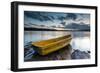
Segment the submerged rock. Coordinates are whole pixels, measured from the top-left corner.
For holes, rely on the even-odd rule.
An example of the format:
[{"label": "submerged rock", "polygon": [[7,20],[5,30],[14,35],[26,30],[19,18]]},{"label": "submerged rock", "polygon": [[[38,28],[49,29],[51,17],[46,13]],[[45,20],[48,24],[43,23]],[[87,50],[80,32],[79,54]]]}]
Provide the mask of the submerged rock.
[{"label": "submerged rock", "polygon": [[89,59],[90,58],[90,54],[91,52],[90,51],[84,52],[86,51],[74,50],[72,49],[71,45],[66,46],[59,50],[51,53],[47,55],[43,56],[38,54],[34,49],[36,47],[33,47],[31,43],[33,42],[28,42],[30,43],[26,43],[26,45],[24,47],[24,61],[27,61],[25,62],[30,61],[42,61],[55,60],[65,60],[78,59]]},{"label": "submerged rock", "polygon": [[71,58],[74,59],[89,59],[90,58],[90,54],[84,51],[76,50],[71,54]]},{"label": "submerged rock", "polygon": [[36,53],[34,49],[32,48],[32,44],[31,43],[33,42],[29,42],[25,44],[24,49],[24,60],[27,60],[32,58],[32,55]]}]

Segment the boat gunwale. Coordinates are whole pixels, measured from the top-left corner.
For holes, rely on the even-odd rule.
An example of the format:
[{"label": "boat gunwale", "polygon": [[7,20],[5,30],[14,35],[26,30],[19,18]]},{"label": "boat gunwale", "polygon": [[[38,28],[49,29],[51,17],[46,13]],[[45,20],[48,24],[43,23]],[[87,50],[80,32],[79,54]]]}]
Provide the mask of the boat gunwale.
[{"label": "boat gunwale", "polygon": [[[56,38],[50,39],[49,40],[51,40],[62,38],[67,36],[67,38],[65,38],[62,40],[57,41],[52,43],[48,43],[50,44],[43,46],[45,45],[39,45],[39,46],[34,44],[33,42],[32,45],[39,48],[44,48],[49,47],[47,46],[53,44],[58,43],[66,39],[68,39],[68,40],[72,38],[71,35],[64,35],[66,36]],[[43,41],[49,41],[47,40],[45,40]],[[40,40],[39,42],[41,42]],[[37,42],[36,41],[36,43],[37,43]]]},{"label": "boat gunwale", "polygon": [[[64,39],[53,43],[51,43],[45,46],[41,46],[39,47],[43,49],[47,48],[49,48],[47,47],[61,42],[65,40],[65,39]],[[66,41],[69,40],[73,39],[70,37],[68,39],[67,37]]]}]

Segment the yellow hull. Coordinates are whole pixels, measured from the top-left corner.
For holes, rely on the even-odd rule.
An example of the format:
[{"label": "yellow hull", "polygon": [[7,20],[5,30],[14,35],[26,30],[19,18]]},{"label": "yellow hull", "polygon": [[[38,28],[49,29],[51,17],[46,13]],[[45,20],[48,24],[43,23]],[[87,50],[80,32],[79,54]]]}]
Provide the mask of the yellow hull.
[{"label": "yellow hull", "polygon": [[72,38],[71,35],[65,35],[67,36],[63,36],[61,37],[48,40],[45,40],[37,42],[33,42],[32,45],[37,48],[34,49],[41,55],[46,55],[53,52],[58,50],[68,45],[68,43],[69,45]]}]

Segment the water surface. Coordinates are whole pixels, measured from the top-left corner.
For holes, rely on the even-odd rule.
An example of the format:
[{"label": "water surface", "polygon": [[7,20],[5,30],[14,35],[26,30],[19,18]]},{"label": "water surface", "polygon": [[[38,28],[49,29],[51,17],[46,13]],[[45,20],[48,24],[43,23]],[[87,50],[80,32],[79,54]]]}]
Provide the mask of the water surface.
[{"label": "water surface", "polygon": [[24,34],[24,45],[25,45],[29,42],[35,42],[39,41],[44,40],[55,38],[66,35],[71,34],[72,35],[72,39],[70,43],[70,45],[71,45],[73,49],[78,49],[82,51],[90,51],[90,33],[85,31],[25,31]]}]

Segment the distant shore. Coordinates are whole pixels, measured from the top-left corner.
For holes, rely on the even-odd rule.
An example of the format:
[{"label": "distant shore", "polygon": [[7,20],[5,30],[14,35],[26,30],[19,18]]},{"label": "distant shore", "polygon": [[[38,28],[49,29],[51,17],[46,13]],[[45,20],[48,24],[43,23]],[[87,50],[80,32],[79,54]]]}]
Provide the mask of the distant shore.
[{"label": "distant shore", "polygon": [[91,31],[89,29],[83,30],[78,29],[68,30],[67,29],[65,30],[59,29],[61,30],[53,29],[48,29],[36,28],[24,28],[24,31]]}]

